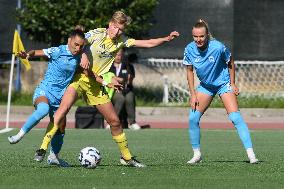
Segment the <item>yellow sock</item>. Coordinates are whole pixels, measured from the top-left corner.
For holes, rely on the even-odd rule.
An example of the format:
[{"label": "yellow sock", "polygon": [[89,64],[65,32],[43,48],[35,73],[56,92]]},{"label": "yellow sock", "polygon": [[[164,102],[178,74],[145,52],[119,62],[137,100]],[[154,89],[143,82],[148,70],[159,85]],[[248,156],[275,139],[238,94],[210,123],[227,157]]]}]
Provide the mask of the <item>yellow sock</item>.
[{"label": "yellow sock", "polygon": [[44,137],[43,141],[40,148],[41,149],[47,150],[48,146],[51,141],[51,140],[55,134],[58,129],[58,126],[57,125],[49,124],[48,129],[47,127],[46,133]]},{"label": "yellow sock", "polygon": [[52,128],[54,124],[52,123],[54,122],[49,122],[48,126],[47,126],[45,134],[47,134]]},{"label": "yellow sock", "polygon": [[125,160],[130,160],[132,156],[128,148],[128,145],[125,133],[123,133],[117,136],[113,136],[113,138],[118,145],[119,149],[121,153],[121,154]]}]

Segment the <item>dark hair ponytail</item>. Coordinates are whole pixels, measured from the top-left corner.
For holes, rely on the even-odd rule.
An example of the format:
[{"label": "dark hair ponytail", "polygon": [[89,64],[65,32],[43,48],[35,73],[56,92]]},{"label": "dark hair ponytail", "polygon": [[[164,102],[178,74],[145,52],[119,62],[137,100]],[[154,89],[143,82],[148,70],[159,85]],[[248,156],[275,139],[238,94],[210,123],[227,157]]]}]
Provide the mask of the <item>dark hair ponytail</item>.
[{"label": "dark hair ponytail", "polygon": [[85,30],[84,26],[80,25],[76,25],[74,29],[70,32],[69,37],[71,38],[77,36],[78,36],[83,39],[85,38],[84,30]]}]

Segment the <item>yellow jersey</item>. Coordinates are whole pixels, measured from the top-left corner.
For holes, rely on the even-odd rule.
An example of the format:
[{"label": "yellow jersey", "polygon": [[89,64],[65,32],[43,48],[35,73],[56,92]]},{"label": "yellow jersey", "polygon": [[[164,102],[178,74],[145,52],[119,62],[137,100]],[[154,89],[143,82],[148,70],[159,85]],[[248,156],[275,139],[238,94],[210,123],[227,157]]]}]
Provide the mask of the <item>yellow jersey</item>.
[{"label": "yellow jersey", "polygon": [[100,76],[109,71],[110,68],[115,58],[116,53],[122,48],[125,47],[130,47],[134,45],[135,39],[130,39],[126,38],[124,39],[121,37],[112,41],[107,34],[107,29],[105,28],[97,28],[86,33],[85,36],[88,42],[87,47],[86,53],[87,53],[91,66],[93,72]]}]

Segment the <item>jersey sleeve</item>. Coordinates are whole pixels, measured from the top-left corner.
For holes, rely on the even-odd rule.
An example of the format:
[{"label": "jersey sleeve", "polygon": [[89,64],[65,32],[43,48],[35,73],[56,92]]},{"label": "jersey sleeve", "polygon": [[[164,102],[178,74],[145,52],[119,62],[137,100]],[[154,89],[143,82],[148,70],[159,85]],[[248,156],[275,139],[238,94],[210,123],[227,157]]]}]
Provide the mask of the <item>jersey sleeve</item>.
[{"label": "jersey sleeve", "polygon": [[50,47],[52,48],[43,49],[44,54],[50,59],[51,58],[55,57],[58,53],[60,50],[58,47]]},{"label": "jersey sleeve", "polygon": [[188,53],[187,47],[184,52],[183,63],[185,65],[192,65],[192,64],[189,52]]},{"label": "jersey sleeve", "polygon": [[100,34],[104,31],[101,29],[97,29],[93,30],[88,31],[90,32],[85,33],[85,39],[87,40],[88,44],[91,44],[95,42],[98,38],[99,34]]},{"label": "jersey sleeve", "polygon": [[231,57],[231,53],[229,49],[224,45],[222,47],[222,56],[225,62],[228,63],[229,62]]}]

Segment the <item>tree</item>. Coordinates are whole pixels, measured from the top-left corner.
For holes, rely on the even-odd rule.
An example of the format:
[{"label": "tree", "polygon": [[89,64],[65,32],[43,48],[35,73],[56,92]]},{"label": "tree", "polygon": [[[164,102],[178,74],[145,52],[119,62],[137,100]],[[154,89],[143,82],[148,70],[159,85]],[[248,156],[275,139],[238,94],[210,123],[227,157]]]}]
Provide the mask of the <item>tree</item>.
[{"label": "tree", "polygon": [[152,12],[158,3],[158,0],[59,0],[61,1],[53,0],[23,0],[23,9],[17,11],[17,19],[27,33],[30,39],[33,40],[47,43],[53,46],[66,42],[66,38],[71,30],[78,24],[82,25],[88,30],[100,27],[106,27],[109,20],[114,12],[118,10],[122,10],[132,18],[132,24],[126,29],[126,35],[136,38],[140,38],[143,36],[147,35],[147,30],[153,25]]}]

